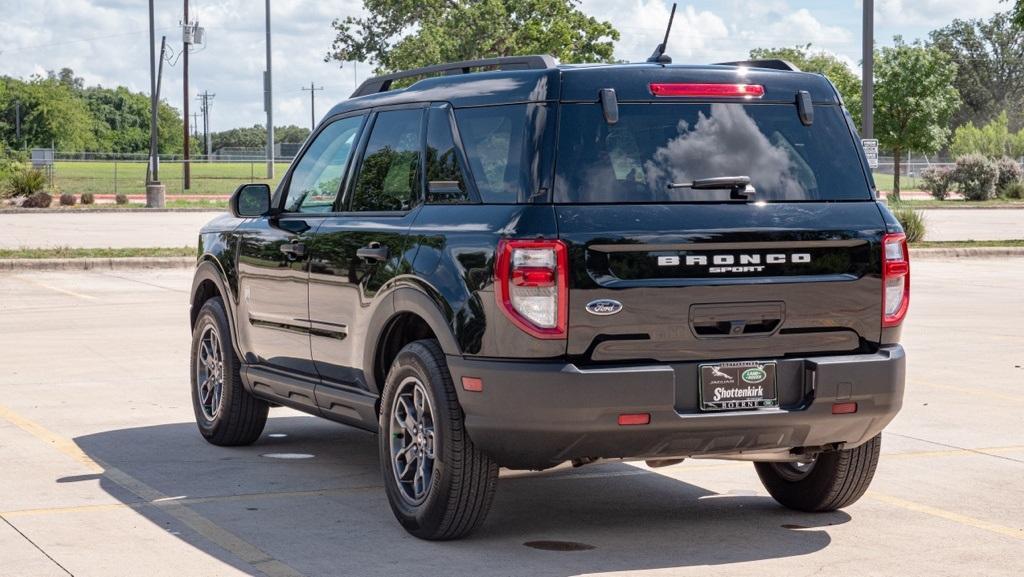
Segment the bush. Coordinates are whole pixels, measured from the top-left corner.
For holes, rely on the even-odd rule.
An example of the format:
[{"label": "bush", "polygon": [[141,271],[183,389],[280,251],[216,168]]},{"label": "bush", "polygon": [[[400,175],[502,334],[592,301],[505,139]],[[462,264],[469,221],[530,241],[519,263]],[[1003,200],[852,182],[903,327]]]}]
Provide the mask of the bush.
[{"label": "bush", "polygon": [[121,205],[128,204],[129,200],[126,194],[120,193],[115,196],[115,200],[116,204]]},{"label": "bush", "polygon": [[979,154],[967,154],[956,159],[955,178],[965,199],[971,201],[983,201],[992,198],[999,175],[999,169],[996,163]]},{"label": "bush", "polygon": [[27,197],[22,204],[22,207],[29,208],[48,208],[52,203],[52,196],[45,192],[39,191]]},{"label": "bush", "polygon": [[926,168],[922,171],[921,175],[923,182],[921,186],[937,200],[944,200],[952,190],[955,184],[954,178],[955,174],[953,168],[948,166],[934,166]]},{"label": "bush", "polygon": [[46,175],[41,171],[34,169],[23,167],[12,172],[8,178],[7,191],[10,196],[17,197],[28,197],[44,190],[47,184]]},{"label": "bush", "polygon": [[91,205],[95,203],[95,198],[93,193],[82,193],[80,200],[81,204],[86,205]]},{"label": "bush", "polygon": [[893,209],[893,214],[900,223],[904,230],[908,242],[913,243],[924,239],[926,230],[926,226],[923,215],[919,212],[911,208],[903,207],[898,207]]},{"label": "bush", "polygon": [[997,161],[997,165],[999,170],[999,174],[996,185],[996,192],[1001,195],[1006,195],[1006,190],[1011,184],[1021,182],[1024,178],[1024,170],[1018,162],[1011,158],[1004,156]]},{"label": "bush", "polygon": [[1008,184],[1002,193],[1004,197],[1010,199],[1024,199],[1024,182],[1019,181]]},{"label": "bush", "polygon": [[76,201],[76,197],[72,194],[64,193],[59,196],[59,204],[62,206],[71,206],[75,205]]}]

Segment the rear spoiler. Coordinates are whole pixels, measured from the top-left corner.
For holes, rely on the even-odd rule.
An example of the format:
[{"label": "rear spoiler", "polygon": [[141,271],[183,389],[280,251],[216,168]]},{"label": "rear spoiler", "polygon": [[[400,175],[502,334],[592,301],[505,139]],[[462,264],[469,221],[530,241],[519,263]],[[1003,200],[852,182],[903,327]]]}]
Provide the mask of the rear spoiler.
[{"label": "rear spoiler", "polygon": [[752,60],[729,62],[716,63],[716,65],[730,66],[771,69],[798,72],[802,71],[797,66],[785,60],[779,59],[766,59],[762,60]]}]

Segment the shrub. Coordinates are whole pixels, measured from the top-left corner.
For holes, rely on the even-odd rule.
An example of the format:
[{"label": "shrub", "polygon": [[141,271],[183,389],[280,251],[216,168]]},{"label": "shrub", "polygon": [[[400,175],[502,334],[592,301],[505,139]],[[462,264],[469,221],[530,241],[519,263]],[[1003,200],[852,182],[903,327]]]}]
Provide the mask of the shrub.
[{"label": "shrub", "polygon": [[14,171],[9,175],[7,188],[9,196],[18,197],[28,197],[44,190],[47,184],[46,175],[42,172],[35,169],[23,167]]},{"label": "shrub", "polygon": [[997,179],[996,188],[997,193],[1005,196],[1007,187],[1012,184],[1024,180],[1024,170],[1018,162],[1011,158],[1004,156],[997,161],[997,165],[999,170],[999,175]]},{"label": "shrub", "polygon": [[80,198],[81,204],[85,205],[89,205],[94,204],[95,198],[93,193],[83,193]]},{"label": "shrub", "polygon": [[999,169],[996,163],[979,154],[967,154],[956,159],[955,178],[965,199],[971,201],[983,201],[992,198],[999,175]]},{"label": "shrub", "polygon": [[1024,199],[1024,182],[1018,181],[1008,184],[1002,192],[1003,196],[1009,199]]},{"label": "shrub", "polygon": [[911,243],[923,240],[926,230],[926,226],[923,215],[919,212],[909,207],[898,207],[893,209],[893,213],[903,228],[906,235],[907,241]]},{"label": "shrub", "polygon": [[944,200],[952,190],[955,184],[954,178],[955,174],[953,168],[948,166],[934,166],[926,168],[922,171],[921,175],[923,182],[921,186],[937,200]]},{"label": "shrub", "polygon": [[40,191],[34,193],[26,198],[22,204],[22,207],[29,208],[46,208],[50,206],[52,202],[52,196],[45,192]]},{"label": "shrub", "polygon": [[116,204],[121,205],[128,204],[129,200],[126,194],[120,193],[115,196],[115,200]]},{"label": "shrub", "polygon": [[72,194],[64,193],[59,196],[59,204],[62,206],[73,206],[76,202],[76,197]]}]

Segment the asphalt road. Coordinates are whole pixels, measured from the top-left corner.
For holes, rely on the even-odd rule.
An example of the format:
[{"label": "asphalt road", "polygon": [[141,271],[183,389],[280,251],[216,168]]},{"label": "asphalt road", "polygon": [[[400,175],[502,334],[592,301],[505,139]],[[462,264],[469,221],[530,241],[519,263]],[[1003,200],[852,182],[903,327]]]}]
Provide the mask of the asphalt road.
[{"label": "asphalt road", "polygon": [[[791,576],[795,575],[1016,576],[1024,575],[1024,398],[1019,391],[1024,372],[1023,301],[1024,259],[915,262],[912,310],[904,336],[911,366],[904,410],[885,433],[883,455],[875,481],[865,498],[843,512],[812,515],[783,510],[766,495],[749,463],[696,460],[656,471],[621,463],[501,479],[492,513],[477,535],[456,543],[426,543],[407,536],[394,521],[380,485],[374,435],[275,408],[263,439],[251,447],[227,449],[207,445],[195,431],[188,393],[187,273],[178,271],[91,273],[0,274],[0,517],[0,576],[161,576],[496,575],[565,576],[582,574]],[[535,541],[572,542],[593,548],[575,551],[540,550],[523,545]]]},{"label": "asphalt road", "polygon": [[[103,248],[196,246],[199,228],[218,214],[214,212],[169,212],[149,213],[85,212],[79,213],[26,213],[0,214],[0,249],[59,247]],[[924,210],[927,228],[926,240],[999,240],[1024,238],[1024,210],[1002,209],[945,209],[941,210]]]}]

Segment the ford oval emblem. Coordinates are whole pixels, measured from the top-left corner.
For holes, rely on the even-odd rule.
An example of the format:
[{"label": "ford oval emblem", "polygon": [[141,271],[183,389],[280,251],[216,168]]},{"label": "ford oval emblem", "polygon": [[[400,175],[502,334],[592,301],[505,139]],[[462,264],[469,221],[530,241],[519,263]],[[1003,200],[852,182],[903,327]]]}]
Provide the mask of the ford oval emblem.
[{"label": "ford oval emblem", "polygon": [[592,314],[602,316],[614,315],[622,310],[623,306],[619,301],[608,299],[600,299],[589,302],[586,306],[587,311]]}]

